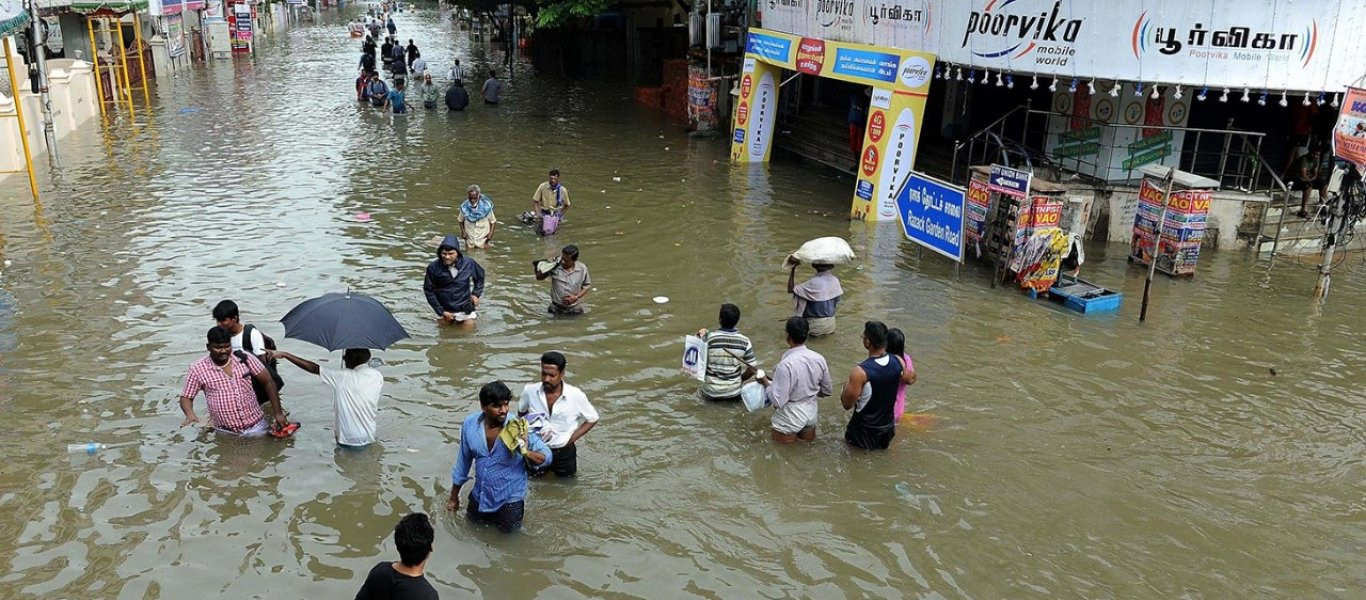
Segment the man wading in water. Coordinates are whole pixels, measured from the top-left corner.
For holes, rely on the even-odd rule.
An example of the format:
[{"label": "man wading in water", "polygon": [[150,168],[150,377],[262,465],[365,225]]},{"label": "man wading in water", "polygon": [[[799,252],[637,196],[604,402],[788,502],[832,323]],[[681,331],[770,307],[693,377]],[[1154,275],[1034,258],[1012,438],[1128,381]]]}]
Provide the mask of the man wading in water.
[{"label": "man wading in water", "polygon": [[[895,435],[894,413],[899,384],[911,385],[916,381],[916,373],[898,357],[890,355],[886,352],[888,329],[882,322],[869,321],[864,324],[863,343],[869,357],[854,367],[840,397],[844,410],[854,410],[846,429],[845,438],[850,445],[869,450],[886,449]],[[872,394],[862,401],[861,394],[865,383],[869,384]]]}]

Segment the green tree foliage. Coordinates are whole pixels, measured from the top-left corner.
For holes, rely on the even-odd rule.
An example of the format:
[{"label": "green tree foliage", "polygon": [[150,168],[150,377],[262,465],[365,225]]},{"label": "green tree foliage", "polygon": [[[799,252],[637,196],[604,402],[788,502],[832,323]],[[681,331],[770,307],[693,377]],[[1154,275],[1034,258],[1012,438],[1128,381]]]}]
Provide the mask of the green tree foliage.
[{"label": "green tree foliage", "polygon": [[594,17],[604,12],[616,2],[612,0],[537,0],[536,4],[538,9],[535,13],[537,25],[544,27],[552,27],[560,25],[578,17]]},{"label": "green tree foliage", "polygon": [[[512,4],[523,7],[534,18],[537,25],[541,27],[556,27],[579,17],[594,17],[602,13],[615,4],[617,0],[515,0]],[[509,2],[497,0],[455,0],[454,5],[470,9],[474,14],[491,15],[496,14],[498,7]]]}]

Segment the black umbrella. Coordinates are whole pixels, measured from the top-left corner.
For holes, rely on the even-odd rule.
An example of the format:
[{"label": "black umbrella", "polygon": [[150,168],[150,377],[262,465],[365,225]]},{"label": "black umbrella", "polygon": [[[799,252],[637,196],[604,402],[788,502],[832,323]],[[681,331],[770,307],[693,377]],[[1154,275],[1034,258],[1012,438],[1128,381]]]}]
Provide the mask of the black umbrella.
[{"label": "black umbrella", "polygon": [[395,342],[410,337],[387,308],[374,298],[348,292],[344,293],[331,293],[302,302],[280,320],[284,324],[286,337],[298,339],[318,345],[331,351],[348,348],[384,349]]}]

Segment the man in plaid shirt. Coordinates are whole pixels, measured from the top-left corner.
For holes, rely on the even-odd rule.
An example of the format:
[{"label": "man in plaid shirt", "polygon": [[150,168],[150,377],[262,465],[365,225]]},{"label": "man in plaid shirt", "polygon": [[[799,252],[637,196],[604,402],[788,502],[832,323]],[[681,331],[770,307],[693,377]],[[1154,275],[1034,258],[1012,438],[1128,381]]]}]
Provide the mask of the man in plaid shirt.
[{"label": "man in plaid shirt", "polygon": [[252,383],[253,378],[265,386],[276,426],[282,428],[288,424],[273,380],[263,364],[253,355],[241,352],[234,353],[231,346],[232,332],[222,327],[214,327],[208,331],[207,342],[208,355],[191,365],[181,394],[180,405],[186,417],[181,427],[200,421],[193,408],[194,399],[200,391],[204,391],[210,419],[215,427],[221,431],[238,435],[259,435],[267,433],[269,428],[264,414],[256,399]]}]

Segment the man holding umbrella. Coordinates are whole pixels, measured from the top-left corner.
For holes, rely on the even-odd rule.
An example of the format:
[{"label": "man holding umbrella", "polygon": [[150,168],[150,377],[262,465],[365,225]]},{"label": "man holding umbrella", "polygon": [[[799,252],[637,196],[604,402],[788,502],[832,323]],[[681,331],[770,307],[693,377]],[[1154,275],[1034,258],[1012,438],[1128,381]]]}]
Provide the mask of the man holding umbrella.
[{"label": "man holding umbrella", "polygon": [[372,355],[367,348],[347,348],[343,356],[344,369],[324,368],[313,362],[283,351],[267,351],[267,357],[274,359],[285,359],[304,370],[318,376],[334,393],[334,437],[337,444],[344,447],[360,448],[376,441],[376,414],[383,384],[383,375],[377,370],[368,365]]},{"label": "man holding umbrella", "polygon": [[331,293],[302,302],[281,318],[287,338],[303,340],[333,351],[346,348],[343,358],[344,369],[322,368],[317,364],[286,352],[271,351],[270,356],[286,359],[300,368],[317,375],[334,390],[335,422],[334,434],[337,444],[346,447],[363,446],[375,441],[375,416],[383,382],[382,374],[369,366],[370,348],[383,349],[409,336],[387,308],[374,298],[349,291],[343,293]]},{"label": "man holding umbrella", "polygon": [[428,302],[443,324],[459,323],[462,328],[472,328],[477,317],[476,311],[483,293],[485,277],[484,269],[476,262],[462,253],[458,236],[446,235],[438,249],[438,258],[430,263],[425,271],[424,292]]}]

